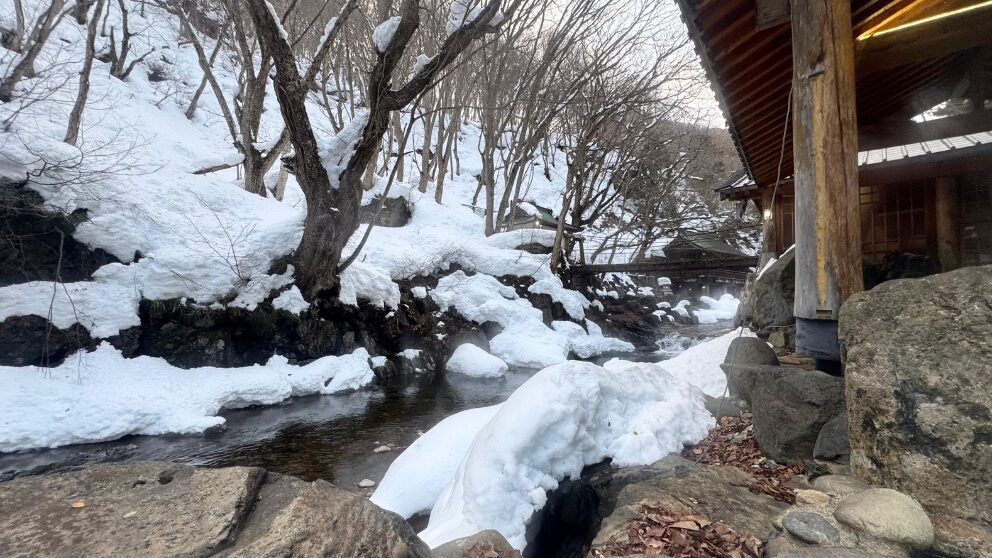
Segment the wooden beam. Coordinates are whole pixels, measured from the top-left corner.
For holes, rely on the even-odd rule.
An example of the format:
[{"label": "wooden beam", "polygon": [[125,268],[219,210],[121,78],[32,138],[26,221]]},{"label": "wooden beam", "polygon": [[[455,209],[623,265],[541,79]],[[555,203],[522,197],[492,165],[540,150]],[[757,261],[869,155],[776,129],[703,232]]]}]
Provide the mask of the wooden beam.
[{"label": "wooden beam", "polygon": [[755,26],[758,31],[789,22],[790,18],[790,11],[789,0],[755,0],[756,11]]},{"label": "wooden beam", "polygon": [[793,139],[795,190],[796,267],[795,317],[807,320],[837,320],[841,304],[849,297],[862,289],[861,246],[855,80],[850,0],[792,0],[794,82]]},{"label": "wooden beam", "polygon": [[878,126],[864,127],[860,130],[859,141],[859,149],[863,151],[959,136],[980,132],[986,132],[992,130],[992,110],[980,110],[975,112],[957,115],[924,122],[907,122],[887,127]]},{"label": "wooden beam", "polygon": [[935,188],[937,253],[943,273],[960,267],[960,256],[961,248],[959,231],[961,226],[958,219],[959,207],[957,185],[954,176],[943,176],[937,178]]},{"label": "wooden beam", "polygon": [[942,176],[951,176],[992,171],[992,144],[983,144],[974,147],[962,148],[881,163],[861,166],[859,176],[862,184],[871,185],[878,185],[936,178]]},{"label": "wooden beam", "polygon": [[992,43],[992,5],[987,5],[982,7],[941,18],[935,19],[916,25],[877,34],[856,41],[857,72],[859,76],[868,75],[923,59],[940,57]]}]

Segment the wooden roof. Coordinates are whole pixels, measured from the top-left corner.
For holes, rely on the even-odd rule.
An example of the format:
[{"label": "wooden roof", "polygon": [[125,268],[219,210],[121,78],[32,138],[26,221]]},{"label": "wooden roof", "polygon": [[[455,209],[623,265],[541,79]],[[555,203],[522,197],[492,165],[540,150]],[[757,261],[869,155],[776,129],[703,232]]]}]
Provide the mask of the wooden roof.
[{"label": "wooden roof", "polygon": [[[773,5],[788,5],[782,0],[678,0],[686,23],[722,108],[747,173],[759,187],[774,184],[782,156],[782,178],[792,175],[792,140],[791,122],[787,122],[787,109],[792,77],[791,27],[788,20],[759,29],[757,12]],[[893,122],[908,124],[911,117],[952,96],[974,59],[975,31],[951,45],[956,28],[936,36],[940,49],[909,32],[892,33],[893,38],[883,35],[856,42],[858,71],[856,88],[859,129],[881,128]],[[853,42],[858,37],[936,14],[976,5],[980,0],[852,0]],[[969,16],[992,20],[992,6],[986,6]],[[986,32],[983,40],[992,43],[992,33]],[[934,55],[921,58],[921,52]]]}]

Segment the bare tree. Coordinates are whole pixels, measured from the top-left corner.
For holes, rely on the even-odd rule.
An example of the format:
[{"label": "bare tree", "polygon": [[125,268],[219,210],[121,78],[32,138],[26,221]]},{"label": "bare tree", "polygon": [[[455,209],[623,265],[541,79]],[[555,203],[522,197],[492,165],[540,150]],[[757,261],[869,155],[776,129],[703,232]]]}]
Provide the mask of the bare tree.
[{"label": "bare tree", "polygon": [[22,0],[13,0],[13,5],[15,20],[13,29],[0,28],[0,43],[6,48],[12,51],[21,53],[21,45],[25,30],[25,18]]},{"label": "bare tree", "polygon": [[35,61],[55,28],[63,18],[66,12],[62,11],[64,5],[64,0],[51,0],[48,6],[37,19],[30,35],[27,39],[26,44],[22,43],[22,55],[6,76],[0,79],[0,102],[10,102],[17,84],[22,80],[35,74],[34,65]]},{"label": "bare tree", "polygon": [[[121,39],[119,49],[117,44],[115,27],[111,26],[110,35],[110,51],[107,56],[107,60],[110,64],[110,75],[125,81],[137,65],[158,49],[156,46],[128,63],[128,59],[132,46],[131,39],[137,34],[131,31],[129,20],[129,12],[124,0],[118,0],[118,6],[121,13]],[[108,17],[110,10],[108,8]]]},{"label": "bare tree", "polygon": [[[90,76],[95,54],[95,40],[97,33],[97,25],[106,0],[97,0],[93,14],[90,18],[87,27],[87,36],[83,66],[80,72],[78,91],[74,105],[70,114],[66,134],[63,141],[70,144],[75,145],[78,139],[82,117],[87,102],[90,85]],[[82,17],[85,19],[85,12]]]},{"label": "bare tree", "polygon": [[[409,81],[397,88],[391,87],[395,71],[420,22],[420,8],[418,0],[403,0],[392,32],[377,45],[377,59],[369,75],[369,85],[365,100],[368,107],[368,116],[349,124],[355,128],[341,133],[356,132],[357,140],[345,139],[346,144],[327,161],[321,155],[305,105],[309,83],[300,73],[294,51],[266,0],[249,0],[248,4],[262,43],[266,45],[275,61],[275,91],[295,149],[294,171],[306,197],[308,208],[303,237],[296,253],[297,283],[303,292],[313,299],[323,290],[335,290],[339,284],[339,266],[345,244],[358,227],[363,175],[376,156],[379,144],[389,126],[391,113],[406,106],[430,86],[441,71],[448,66],[476,39],[486,33],[495,31],[501,0],[489,0],[477,10],[468,10],[467,2],[454,4],[464,10],[436,54]],[[337,169],[333,177],[325,165]]]}]

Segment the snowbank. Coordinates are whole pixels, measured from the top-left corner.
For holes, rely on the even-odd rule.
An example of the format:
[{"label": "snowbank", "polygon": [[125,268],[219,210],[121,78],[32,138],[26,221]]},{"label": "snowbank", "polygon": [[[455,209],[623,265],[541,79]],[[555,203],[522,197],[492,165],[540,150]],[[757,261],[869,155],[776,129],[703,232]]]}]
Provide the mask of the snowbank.
[{"label": "snowbank", "polygon": [[478,432],[489,422],[502,405],[495,405],[460,412],[446,418],[420,437],[393,461],[371,499],[374,504],[407,518],[416,514],[430,511],[438,497],[450,482]]},{"label": "snowbank", "polygon": [[693,313],[700,324],[710,324],[722,320],[734,319],[740,301],[732,295],[728,293],[721,296],[719,300],[704,296],[700,297],[700,301],[708,306],[709,309],[694,310]]},{"label": "snowbank", "polygon": [[205,367],[188,370],[173,367],[162,359],[143,356],[128,360],[116,349],[105,343],[90,353],[80,353],[67,359],[61,366],[47,370],[32,367],[0,367],[0,452],[113,440],[129,434],[155,435],[196,433],[224,424],[225,420],[216,414],[225,409],[274,404],[291,397],[318,393],[329,394],[356,389],[368,385],[374,378],[365,349],[359,349],[350,355],[325,357],[303,366],[290,365],[285,357],[273,356],[265,365],[236,368]]},{"label": "snowbank", "polygon": [[484,378],[494,378],[504,376],[508,369],[507,364],[502,360],[488,353],[482,349],[470,343],[465,343],[456,348],[446,364],[446,371],[473,377]]},{"label": "snowbank", "polygon": [[[650,463],[704,437],[714,421],[704,407],[702,393],[649,365],[630,364],[622,369],[608,370],[593,364],[573,361],[543,369],[517,389],[477,434],[451,480],[433,506],[428,527],[419,536],[432,547],[487,529],[497,529],[518,549],[523,548],[525,527],[532,514],[544,505],[547,491],[555,488],[564,476],[577,476],[584,466],[611,456],[619,466]],[[396,477],[414,479],[412,468],[408,476],[397,466]],[[381,488],[380,501],[390,501],[386,489]],[[433,439],[441,434],[427,433]],[[425,497],[417,501],[418,506],[424,503]],[[415,507],[411,502],[404,511]]]},{"label": "snowbank", "polygon": [[[739,336],[754,337],[754,333],[749,330],[742,328],[689,347],[684,351],[672,358],[652,365],[670,374],[673,377],[699,388],[703,393],[715,397],[723,396],[727,383],[726,376],[719,365],[724,362],[731,342]],[[613,359],[604,365],[607,369],[625,366],[629,363]]]}]

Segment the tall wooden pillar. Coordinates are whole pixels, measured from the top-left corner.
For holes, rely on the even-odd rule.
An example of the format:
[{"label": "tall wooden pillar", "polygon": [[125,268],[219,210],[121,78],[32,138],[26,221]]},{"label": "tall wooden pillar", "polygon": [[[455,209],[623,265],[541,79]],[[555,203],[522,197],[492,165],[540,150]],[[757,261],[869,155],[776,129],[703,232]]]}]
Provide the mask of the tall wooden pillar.
[{"label": "tall wooden pillar", "polygon": [[857,162],[857,135],[854,44],[851,22],[851,0],[791,0],[793,55],[793,135],[795,189],[796,287],[794,312],[797,319],[797,350],[818,358],[840,360],[836,337],[836,322],[841,304],[852,295],[862,289],[861,243]]},{"label": "tall wooden pillar", "polygon": [[947,272],[960,267],[960,260],[959,205],[956,180],[953,176],[945,176],[936,178],[935,190],[937,253],[941,266],[942,271]]}]

